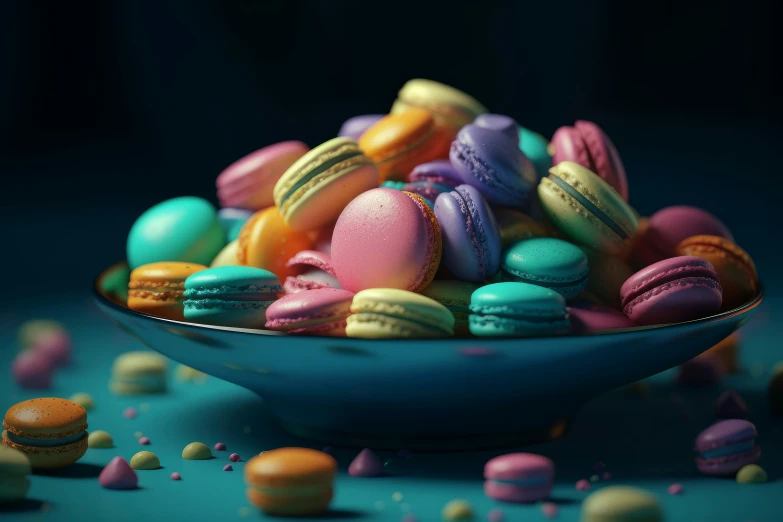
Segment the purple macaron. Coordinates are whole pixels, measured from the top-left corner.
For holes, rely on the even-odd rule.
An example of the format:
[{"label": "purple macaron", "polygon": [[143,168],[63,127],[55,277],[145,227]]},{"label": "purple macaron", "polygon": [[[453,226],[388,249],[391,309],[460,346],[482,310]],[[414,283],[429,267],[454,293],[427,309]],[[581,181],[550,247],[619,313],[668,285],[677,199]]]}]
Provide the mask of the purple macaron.
[{"label": "purple macaron", "polygon": [[576,333],[627,328],[631,328],[637,325],[627,317],[613,308],[604,305],[596,304],[584,301],[578,301],[570,304],[567,309],[571,319],[571,331]]},{"label": "purple macaron", "polygon": [[705,475],[720,476],[734,474],[745,466],[756,462],[760,459],[761,450],[755,443],[757,431],[754,425],[747,420],[731,419],[718,422],[701,432],[696,439],[695,448],[699,455],[696,459],[697,468]]},{"label": "purple macaron", "polygon": [[459,131],[450,148],[450,161],[462,178],[465,183],[478,189],[488,202],[518,209],[525,211],[529,209],[537,181],[536,173],[532,163],[518,148],[518,144],[497,131],[481,127],[474,124],[468,124]]},{"label": "purple macaron", "polygon": [[283,288],[286,294],[292,294],[306,290],[322,288],[342,288],[336,277],[329,254],[317,251],[306,250],[298,253],[287,262],[286,266],[292,268],[296,271],[296,275],[287,277],[283,285]]},{"label": "purple macaron", "polygon": [[434,211],[442,232],[443,247],[442,260],[447,269],[457,278],[464,281],[479,283],[495,274],[500,267],[501,247],[501,237],[495,218],[488,204],[477,189],[469,185],[459,185],[455,190],[439,195],[435,203]]},{"label": "purple macaron", "polygon": [[508,116],[497,114],[483,114],[476,117],[472,124],[499,132],[514,142],[514,144],[518,144],[519,140],[519,124],[512,118]]},{"label": "purple macaron", "polygon": [[620,293],[624,314],[638,325],[664,324],[688,321],[713,315],[719,311],[722,300],[722,291],[715,269],[708,261],[694,256],[680,256],[661,261],[645,268],[630,277],[621,287]]},{"label": "purple macaron", "polygon": [[385,115],[377,114],[370,114],[368,115],[361,115],[353,117],[345,121],[338,132],[338,137],[348,137],[354,140],[358,141],[365,131],[373,125]]}]

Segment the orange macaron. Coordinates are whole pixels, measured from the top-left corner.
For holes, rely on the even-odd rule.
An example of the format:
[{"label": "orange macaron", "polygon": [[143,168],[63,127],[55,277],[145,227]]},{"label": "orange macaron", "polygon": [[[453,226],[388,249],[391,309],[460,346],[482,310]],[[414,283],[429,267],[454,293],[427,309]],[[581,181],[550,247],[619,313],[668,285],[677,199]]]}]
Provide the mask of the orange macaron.
[{"label": "orange macaron", "polygon": [[705,259],[712,264],[716,271],[719,282],[723,290],[722,311],[732,310],[746,303],[755,297],[759,290],[759,283],[756,268],[750,256],[740,247],[733,242],[723,237],[707,235],[697,235],[684,240],[677,246],[676,253],[680,256],[695,256]]},{"label": "orange macaron", "polygon": [[289,259],[302,250],[310,250],[312,245],[311,239],[307,232],[299,232],[294,230],[287,225],[276,207],[269,207],[253,214],[242,227],[238,236],[236,257],[240,265],[250,266],[264,269],[273,273],[283,282],[287,276],[296,276],[295,269],[285,266]]},{"label": "orange macaron", "polygon": [[17,403],[6,412],[3,422],[2,444],[20,450],[27,455],[33,469],[50,469],[66,467],[80,459],[87,452],[87,413],[83,407],[69,400],[58,398],[38,398]]},{"label": "orange macaron", "polygon": [[388,115],[379,120],[360,137],[359,144],[360,149],[375,162],[378,168],[380,183],[390,180],[403,181],[415,166],[434,160],[448,157],[450,142],[446,134],[437,127],[430,113],[424,109],[410,108],[402,112]]},{"label": "orange macaron", "polygon": [[269,515],[276,516],[309,516],[321,514],[327,510],[333,496],[333,483],[337,469],[337,461],[328,454],[315,450],[304,448],[287,447],[264,452],[248,461],[245,467],[245,481],[248,486],[247,497],[251,503]]},{"label": "orange macaron", "polygon": [[185,279],[194,273],[207,269],[207,267],[199,264],[182,262],[158,262],[140,266],[131,272],[128,287],[128,307],[133,310],[160,317],[177,320],[184,320],[184,300],[183,296]]}]

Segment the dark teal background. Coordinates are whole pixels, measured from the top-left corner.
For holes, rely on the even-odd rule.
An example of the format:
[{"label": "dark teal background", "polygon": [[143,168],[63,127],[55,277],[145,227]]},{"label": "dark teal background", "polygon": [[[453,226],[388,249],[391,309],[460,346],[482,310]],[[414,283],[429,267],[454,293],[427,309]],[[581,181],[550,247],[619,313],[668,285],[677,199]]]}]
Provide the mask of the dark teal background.
[{"label": "dark teal background", "polygon": [[[97,272],[123,257],[127,230],[142,211],[158,201],[180,195],[201,195],[214,201],[214,178],[228,163],[257,148],[283,139],[301,139],[313,146],[333,136],[344,119],[357,114],[387,111],[399,87],[409,78],[423,76],[446,82],[473,94],[493,111],[510,114],[522,124],[548,135],[579,118],[597,121],[615,141],[628,171],[632,203],[644,216],[671,204],[694,204],[718,215],[755,259],[767,292],[764,307],[745,329],[741,372],[711,390],[687,391],[674,387],[670,373],[655,377],[649,398],[628,398],[620,390],[596,399],[585,408],[565,439],[525,449],[553,457],[558,468],[555,496],[564,521],[576,521],[583,494],[574,490],[576,480],[590,477],[594,461],[606,462],[612,484],[629,483],[650,489],[662,499],[669,522],[774,522],[783,519],[783,420],[767,416],[764,392],[773,363],[783,360],[778,221],[782,154],[781,99],[772,76],[780,62],[773,17],[752,3],[714,2],[707,6],[669,0],[641,7],[627,2],[565,0],[554,3],[486,1],[462,7],[456,4],[262,1],[178,3],[174,2],[7,2],[0,6],[0,269],[5,276],[0,294],[0,369],[6,373],[15,352],[15,328],[25,319],[49,316],[66,322],[74,336],[74,366],[57,374],[53,396],[87,391],[97,399],[89,427],[110,431],[118,448],[91,451],[63,476],[32,476],[31,500],[16,512],[0,512],[1,520],[235,520],[245,503],[240,462],[233,473],[220,471],[231,450],[247,456],[286,444],[307,444],[286,437],[253,394],[213,379],[202,385],[176,383],[164,398],[116,398],[108,393],[109,366],[117,353],[142,347],[111,325],[88,297]],[[342,449],[333,519],[400,520],[406,506],[422,521],[438,520],[441,507],[451,498],[467,497],[482,520],[491,507],[502,507],[510,521],[544,520],[537,507],[503,506],[482,496],[482,464],[497,453],[424,455],[394,461],[388,479],[351,479],[345,472],[354,452]],[[714,398],[731,386],[747,400],[771,483],[751,487],[698,475],[693,463],[693,439],[711,421]],[[157,452],[165,470],[140,472],[141,492],[112,492],[98,487],[96,474],[115,454],[129,458],[142,448]],[[179,457],[182,447],[192,441],[225,442],[230,450],[211,462],[187,462]],[[0,410],[37,394],[21,391],[2,373]],[[122,418],[123,407],[150,405],[133,421]],[[685,494],[671,498],[665,490],[673,481],[684,484]],[[137,446],[135,430],[153,439],[150,448]],[[181,483],[167,479],[172,470],[183,474]],[[394,491],[404,494],[402,504],[392,501]]]}]

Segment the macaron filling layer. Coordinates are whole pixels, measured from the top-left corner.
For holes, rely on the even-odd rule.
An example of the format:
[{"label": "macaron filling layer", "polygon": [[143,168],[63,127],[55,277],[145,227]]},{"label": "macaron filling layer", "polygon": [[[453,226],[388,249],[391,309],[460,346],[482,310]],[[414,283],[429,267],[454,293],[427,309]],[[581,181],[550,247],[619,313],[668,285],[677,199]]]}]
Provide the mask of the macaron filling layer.
[{"label": "macaron filling layer", "polygon": [[528,487],[544,486],[550,484],[551,484],[551,478],[547,476],[535,476],[533,477],[528,477],[516,479],[487,479],[488,481],[498,485],[505,486]]},{"label": "macaron filling layer", "polygon": [[568,183],[557,175],[552,174],[548,177],[552,181],[560,188],[576,200],[597,218],[615,233],[622,239],[627,239],[628,235],[615,221],[583,195]]},{"label": "macaron filling layer", "polygon": [[277,295],[283,291],[280,285],[254,285],[232,286],[227,285],[219,288],[208,288],[204,289],[192,288],[185,291],[184,296],[186,300],[184,304],[186,309],[204,309],[208,308],[235,309],[251,309],[266,308],[270,302],[277,300]]},{"label": "macaron filling layer", "polygon": [[249,485],[250,488],[266,496],[280,497],[301,496],[316,496],[328,493],[332,487],[330,482],[323,484],[319,484],[296,486],[265,486]]},{"label": "macaron filling layer", "polygon": [[524,182],[524,178],[520,175],[519,177],[520,183],[512,184],[504,183],[504,177],[496,175],[495,169],[480,158],[474,149],[458,139],[452,143],[452,151],[455,152],[457,157],[481,183],[493,190],[502,193],[510,194],[524,202],[529,199],[529,186]]},{"label": "macaron filling layer", "polygon": [[514,281],[527,283],[550,288],[564,288],[586,284],[588,277],[588,272],[577,274],[571,278],[566,278],[540,277],[514,269],[508,266],[503,266],[503,271],[510,275]]},{"label": "macaron filling layer", "polygon": [[432,138],[436,132],[436,128],[433,127],[432,129],[425,133],[423,137],[403,149],[393,150],[391,154],[377,162],[377,165],[381,165],[388,162],[392,162],[399,158],[420,147]]},{"label": "macaron filling layer", "polygon": [[350,316],[354,322],[384,322],[384,319],[388,319],[390,324],[397,324],[404,329],[406,323],[424,330],[428,330],[437,329],[445,334],[452,335],[452,329],[435,321],[426,321],[408,316],[398,316],[390,314],[386,314],[377,312],[361,312]]},{"label": "macaron filling layer", "polygon": [[360,149],[354,149],[330,159],[319,165],[299,178],[283,196],[278,206],[282,207],[289,198],[297,191],[316,177],[334,166],[363,154]]},{"label": "macaron filling layer", "polygon": [[20,436],[16,435],[9,431],[6,431],[6,436],[8,440],[16,444],[27,446],[42,447],[49,447],[62,446],[74,443],[85,437],[87,433],[83,432],[71,436],[53,439],[44,439]]},{"label": "macaron filling layer", "polygon": [[700,452],[699,456],[704,459],[709,459],[723,457],[725,456],[743,453],[753,450],[755,439],[750,439],[745,441],[716,448]]},{"label": "macaron filling layer", "polygon": [[668,284],[678,281],[685,283],[709,285],[710,286],[719,286],[716,272],[708,266],[695,264],[690,266],[684,266],[676,268],[657,274],[642,282],[638,285],[631,288],[628,293],[622,296],[622,302],[623,306],[629,305],[635,300],[647,293]]}]

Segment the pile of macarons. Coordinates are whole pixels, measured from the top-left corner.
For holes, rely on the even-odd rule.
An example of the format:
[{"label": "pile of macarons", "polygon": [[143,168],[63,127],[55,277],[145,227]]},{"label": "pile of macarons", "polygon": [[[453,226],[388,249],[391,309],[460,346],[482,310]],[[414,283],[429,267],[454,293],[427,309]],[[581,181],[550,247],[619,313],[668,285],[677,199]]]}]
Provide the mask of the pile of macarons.
[{"label": "pile of macarons", "polygon": [[550,141],[505,115],[492,114],[470,95],[434,81],[417,79],[405,83],[387,115],[363,115],[347,119],[335,137],[311,149],[299,140],[269,145],[232,163],[216,179],[219,210],[201,197],[179,197],[152,206],[134,222],[127,240],[127,257],[131,270],[127,304],[133,310],[169,319],[221,326],[274,330],[290,334],[385,338],[468,336],[531,336],[614,329],[689,321],[734,309],[752,300],[760,290],[755,264],[717,217],[701,209],[684,206],[667,207],[645,219],[629,203],[629,180],[615,145],[597,124],[583,120],[558,128]]}]

